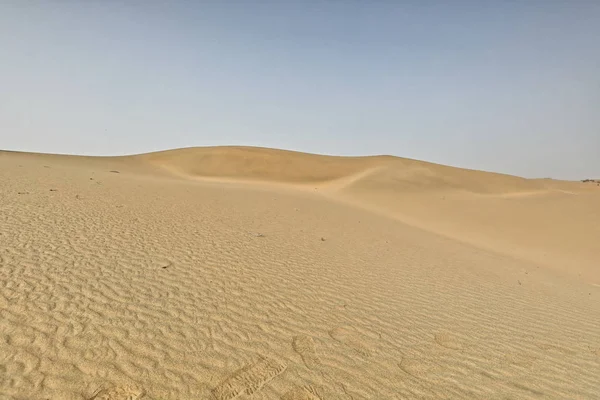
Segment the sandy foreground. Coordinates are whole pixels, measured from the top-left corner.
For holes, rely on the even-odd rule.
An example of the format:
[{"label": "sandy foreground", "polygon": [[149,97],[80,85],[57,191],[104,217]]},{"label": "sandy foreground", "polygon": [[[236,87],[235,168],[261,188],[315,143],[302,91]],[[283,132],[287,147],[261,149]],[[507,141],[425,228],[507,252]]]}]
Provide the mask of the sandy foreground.
[{"label": "sandy foreground", "polygon": [[263,149],[234,147],[186,149],[126,157],[100,158],[0,152],[0,399],[288,399],[600,399],[600,187],[595,183],[531,180],[390,157],[339,158]]}]

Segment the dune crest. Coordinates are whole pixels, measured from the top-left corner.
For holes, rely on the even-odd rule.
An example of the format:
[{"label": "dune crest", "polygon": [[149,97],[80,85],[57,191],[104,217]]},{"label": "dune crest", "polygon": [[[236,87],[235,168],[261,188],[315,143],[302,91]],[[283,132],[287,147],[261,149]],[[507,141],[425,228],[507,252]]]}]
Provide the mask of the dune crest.
[{"label": "dune crest", "polygon": [[[319,183],[330,183],[338,181],[349,181],[357,187],[368,187],[387,186],[392,190],[421,189],[430,189],[441,190],[456,189],[479,193],[499,193],[540,190],[553,186],[547,180],[530,180],[513,176],[451,167],[420,161],[390,156],[367,156],[357,157],[321,155],[265,148],[236,146],[204,147],[177,149],[131,156],[155,165],[182,176],[202,178],[223,178],[254,181],[306,184]],[[376,169],[377,174],[369,174],[367,179],[358,180],[354,177],[362,177]]]},{"label": "dune crest", "polygon": [[224,178],[242,180],[299,184],[324,183],[358,173],[365,169],[384,161],[387,157],[378,156],[370,157],[339,157],[319,155],[272,149],[249,147],[233,147],[186,148],[145,154],[134,157],[161,167],[176,174],[192,178]]}]

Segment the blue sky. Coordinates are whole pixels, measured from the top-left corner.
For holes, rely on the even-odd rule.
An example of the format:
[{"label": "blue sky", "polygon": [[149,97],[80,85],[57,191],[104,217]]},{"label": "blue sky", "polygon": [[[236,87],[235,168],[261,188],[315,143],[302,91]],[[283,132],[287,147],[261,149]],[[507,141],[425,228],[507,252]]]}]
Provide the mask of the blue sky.
[{"label": "blue sky", "polygon": [[594,1],[307,1],[57,1],[0,1],[0,149],[96,155],[130,154],[178,147],[216,145],[252,145],[338,155],[390,154],[451,165],[536,177],[575,179],[600,176],[600,2]]}]

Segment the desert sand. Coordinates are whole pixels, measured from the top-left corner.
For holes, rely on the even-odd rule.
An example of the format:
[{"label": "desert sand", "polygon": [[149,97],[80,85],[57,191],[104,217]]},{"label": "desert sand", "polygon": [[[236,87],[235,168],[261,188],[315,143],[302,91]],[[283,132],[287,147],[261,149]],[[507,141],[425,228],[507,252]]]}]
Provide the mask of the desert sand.
[{"label": "desert sand", "polygon": [[331,157],[259,148],[219,147],[183,149],[124,157],[88,157],[0,152],[0,399],[288,399],[600,399],[600,187],[595,183],[537,180],[456,168],[394,157]]}]

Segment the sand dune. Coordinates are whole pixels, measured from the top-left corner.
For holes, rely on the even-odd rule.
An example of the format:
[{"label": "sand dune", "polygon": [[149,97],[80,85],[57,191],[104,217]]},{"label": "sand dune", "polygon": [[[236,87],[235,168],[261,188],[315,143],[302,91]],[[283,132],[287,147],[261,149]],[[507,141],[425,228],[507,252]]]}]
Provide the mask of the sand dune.
[{"label": "sand dune", "polygon": [[285,183],[324,183],[358,173],[371,166],[385,162],[390,157],[334,157],[271,149],[247,147],[208,147],[206,148],[191,148],[166,151],[140,155],[135,157],[183,176],[202,178],[223,178]]},{"label": "sand dune", "polygon": [[320,190],[333,199],[343,200],[401,220],[407,223],[475,245],[553,267],[560,272],[595,280],[600,284],[600,272],[597,267],[600,220],[598,209],[600,188],[582,183],[544,179],[527,179],[508,175],[456,168],[419,161],[387,156],[363,157],[334,157],[260,148],[234,147],[180,149],[137,156],[142,160],[186,178],[278,183]]},{"label": "sand dune", "polygon": [[333,183],[340,180],[356,183],[356,177],[364,178],[360,183],[367,189],[378,189],[392,186],[393,190],[439,190],[458,189],[476,193],[500,193],[542,190],[553,186],[553,181],[545,180],[529,180],[513,176],[451,167],[414,160],[388,156],[346,157],[319,155],[265,148],[243,147],[222,147],[188,148],[138,155],[129,158],[145,161],[182,176],[190,178],[223,178],[237,180],[305,184],[324,183]]},{"label": "sand dune", "polygon": [[430,165],[406,171],[400,167],[394,168],[387,167],[342,188],[334,196],[421,228],[483,248],[553,268],[556,272],[586,279],[590,281],[600,282],[600,272],[598,268],[600,225],[600,187],[586,186],[582,183],[550,180],[529,180],[510,176],[447,168]]},{"label": "sand dune", "polygon": [[184,149],[125,157],[81,157],[0,151],[0,399],[354,399],[447,398],[592,399],[600,398],[600,252],[596,241],[600,234],[600,187],[589,183],[537,180],[456,168],[394,157],[330,157],[258,148],[224,147]]}]

